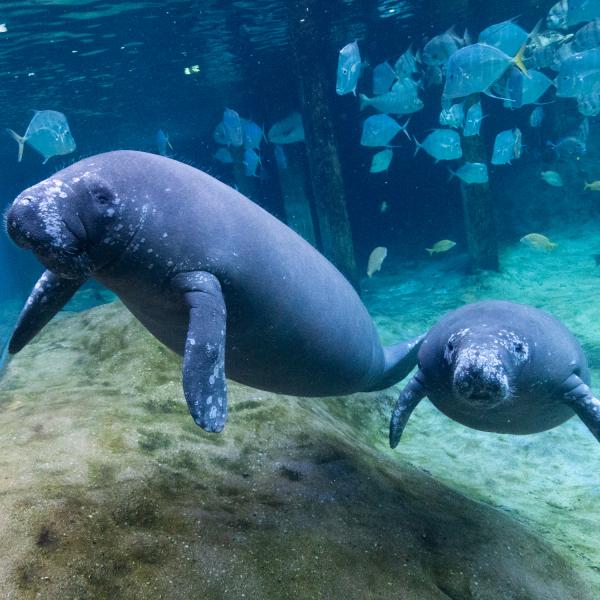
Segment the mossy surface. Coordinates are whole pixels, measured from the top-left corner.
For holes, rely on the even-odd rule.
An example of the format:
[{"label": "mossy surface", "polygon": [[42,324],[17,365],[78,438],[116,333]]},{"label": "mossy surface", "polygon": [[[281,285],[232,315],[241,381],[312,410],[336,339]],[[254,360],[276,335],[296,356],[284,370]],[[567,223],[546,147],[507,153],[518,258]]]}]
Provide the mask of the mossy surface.
[{"label": "mossy surface", "polygon": [[574,563],[552,549],[540,536],[501,512],[459,494],[405,463],[400,454],[385,450],[380,438],[392,395],[359,395],[344,399],[303,399],[274,395],[230,383],[230,420],[222,435],[201,432],[188,416],[180,385],[180,361],[151,338],[117,302],[51,323],[37,340],[11,361],[0,385],[0,467],[0,597],[10,599],[56,598],[101,599],[207,598],[350,599],[570,599],[584,600],[596,597]]}]

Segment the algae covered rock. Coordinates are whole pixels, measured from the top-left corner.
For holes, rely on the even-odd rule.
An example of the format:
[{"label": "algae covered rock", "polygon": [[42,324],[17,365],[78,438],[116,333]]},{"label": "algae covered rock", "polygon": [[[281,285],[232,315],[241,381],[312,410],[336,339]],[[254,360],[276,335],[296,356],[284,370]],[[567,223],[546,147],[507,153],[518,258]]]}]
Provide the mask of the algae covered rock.
[{"label": "algae covered rock", "polygon": [[267,393],[230,383],[231,419],[222,435],[208,434],[196,427],[187,412],[180,385],[180,360],[153,340],[119,303],[54,320],[34,342],[8,364],[0,386],[0,455],[2,478],[0,489],[0,592],[1,598],[173,598],[269,598],[536,599],[595,598],[568,563],[536,535],[499,512],[462,496],[371,444],[380,433],[380,411],[372,408],[382,395],[364,394],[342,399],[300,399]]}]

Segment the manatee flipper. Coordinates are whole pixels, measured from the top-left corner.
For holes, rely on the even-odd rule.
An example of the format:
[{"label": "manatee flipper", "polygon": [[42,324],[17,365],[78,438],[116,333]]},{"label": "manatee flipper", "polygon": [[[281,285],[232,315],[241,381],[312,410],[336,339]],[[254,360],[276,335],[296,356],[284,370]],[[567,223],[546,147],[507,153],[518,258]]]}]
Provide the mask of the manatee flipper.
[{"label": "manatee flipper", "polygon": [[375,384],[366,391],[375,391],[385,389],[397,383],[406,377],[410,372],[418,363],[418,353],[421,345],[426,335],[424,334],[411,340],[384,347],[384,352],[385,364],[383,374]]},{"label": "manatee flipper", "polygon": [[220,432],[224,427],[227,415],[227,390],[224,370],[225,352],[226,308],[219,281],[210,273],[198,271],[196,272],[182,273],[174,277],[172,284],[175,289],[183,293],[185,301],[189,308],[189,323],[183,362],[183,389],[190,413],[196,423],[207,432]]},{"label": "manatee flipper", "polygon": [[394,407],[390,423],[390,428],[389,439],[391,448],[395,448],[398,444],[407,422],[416,406],[426,394],[425,389],[421,380],[422,374],[419,370],[416,375],[413,377],[402,391]]},{"label": "manatee flipper", "polygon": [[564,396],[566,405],[569,405],[588,428],[598,441],[600,441],[600,400],[594,396],[588,385],[585,384],[577,375],[573,374],[566,380],[564,385],[566,390]]},{"label": "manatee flipper", "polygon": [[65,279],[47,269],[36,283],[20,314],[8,347],[9,353],[14,354],[18,352],[37,335],[42,328],[56,315],[73,296],[86,279]]}]

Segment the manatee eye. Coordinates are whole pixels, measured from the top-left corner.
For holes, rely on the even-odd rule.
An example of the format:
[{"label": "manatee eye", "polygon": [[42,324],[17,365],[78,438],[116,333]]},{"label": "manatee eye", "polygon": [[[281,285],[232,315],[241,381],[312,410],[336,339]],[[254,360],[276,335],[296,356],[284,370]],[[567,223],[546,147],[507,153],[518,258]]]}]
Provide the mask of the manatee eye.
[{"label": "manatee eye", "polygon": [[111,196],[107,191],[101,190],[96,190],[91,193],[95,201],[102,205],[110,204],[111,200]]}]

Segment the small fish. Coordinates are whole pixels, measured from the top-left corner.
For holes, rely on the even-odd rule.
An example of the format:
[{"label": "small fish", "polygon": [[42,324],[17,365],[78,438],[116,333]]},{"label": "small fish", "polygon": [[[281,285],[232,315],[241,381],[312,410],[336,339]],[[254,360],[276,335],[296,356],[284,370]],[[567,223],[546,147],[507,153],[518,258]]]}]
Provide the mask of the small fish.
[{"label": "small fish", "polygon": [[418,54],[414,54],[410,46],[397,60],[394,65],[394,71],[398,79],[411,77],[419,71],[417,63],[419,59]]},{"label": "small fish", "polygon": [[6,33],[8,31],[5,23],[1,23],[0,26],[0,33]]},{"label": "small fish", "polygon": [[600,18],[598,18],[588,23],[579,29],[575,34],[573,40],[573,49],[577,52],[588,50],[600,46]]},{"label": "small fish", "polygon": [[241,119],[244,140],[243,143],[245,149],[259,150],[263,139],[265,137],[263,128],[251,120]]},{"label": "small fish", "polygon": [[224,111],[223,120],[223,128],[226,140],[227,140],[227,145],[231,145],[237,147],[243,145],[244,140],[242,124],[239,114],[233,109],[226,108]]},{"label": "small fish", "polygon": [[244,171],[246,176],[253,177],[257,176],[256,173],[258,167],[261,163],[259,155],[252,149],[246,149],[244,152],[242,164],[244,165]]},{"label": "small fish", "polygon": [[422,148],[437,161],[442,160],[454,160],[462,157],[462,150],[459,133],[452,129],[435,129],[420,143],[414,139],[416,145],[415,154]]},{"label": "small fish", "polygon": [[531,127],[536,128],[540,126],[543,120],[544,116],[544,109],[540,106],[536,106],[533,110],[529,118],[529,123]]},{"label": "small fish", "polygon": [[464,108],[464,102],[460,102],[452,105],[449,109],[442,109],[439,118],[440,125],[450,127],[457,129],[461,129],[463,126],[465,117]]},{"label": "small fish", "polygon": [[590,183],[586,182],[584,184],[584,192],[585,190],[596,191],[600,191],[600,180],[597,180]]},{"label": "small fish", "polygon": [[367,276],[370,277],[376,272],[380,271],[383,262],[387,256],[387,248],[383,247],[376,247],[370,254],[368,261],[367,272]]},{"label": "small fish", "polygon": [[463,131],[463,136],[467,137],[479,135],[481,123],[484,117],[482,110],[481,102],[479,101],[471,105],[467,112],[465,119]]},{"label": "small fish", "polygon": [[389,207],[387,202],[385,201],[384,201],[380,204],[380,208],[379,209],[381,214],[386,213]]},{"label": "small fish", "polygon": [[540,174],[541,177],[545,182],[554,187],[563,187],[564,183],[560,174],[555,171],[548,170],[550,171],[542,171]]},{"label": "small fish", "polygon": [[396,73],[390,64],[386,61],[377,65],[373,70],[373,77],[372,92],[374,96],[385,94],[389,91],[396,78]]},{"label": "small fish", "polygon": [[277,166],[281,170],[287,170],[288,166],[287,157],[283,146],[279,145],[275,145],[274,150],[274,154]]},{"label": "small fish", "polygon": [[162,129],[158,129],[156,136],[156,142],[159,154],[163,156],[169,156],[168,148],[173,152],[173,148],[170,142],[169,137]]},{"label": "small fish", "polygon": [[549,29],[568,29],[567,20],[568,0],[560,0],[555,4],[553,5],[549,11],[546,22],[546,24]]},{"label": "small fish", "polygon": [[554,143],[548,141],[547,145],[553,149],[559,157],[576,158],[586,154],[587,150],[586,142],[575,136],[568,136],[560,139],[558,142]]},{"label": "small fish", "polygon": [[581,52],[575,53],[562,61],[560,65],[560,69],[555,81],[557,87],[556,94],[557,97],[579,97],[589,94],[600,85],[600,48],[594,48]]},{"label": "small fish", "polygon": [[423,63],[430,66],[441,66],[445,65],[449,58],[457,51],[470,43],[468,33],[466,29],[462,39],[455,32],[453,26],[444,33],[436,36],[425,44],[422,54]]},{"label": "small fish", "polygon": [[292,143],[303,142],[305,138],[303,123],[300,113],[295,111],[285,118],[277,122],[269,129],[267,137],[270,142],[276,144],[283,145]]},{"label": "small fish", "polygon": [[77,148],[72,135],[65,115],[61,112],[49,110],[36,111],[28,126],[24,135],[20,136],[10,128],[6,130],[18,144],[18,161],[21,162],[25,143],[27,143],[44,157],[43,165],[53,156],[69,154]]},{"label": "small fish", "polygon": [[234,162],[231,153],[229,149],[225,147],[221,147],[217,149],[213,157],[220,162],[226,164],[230,164]]},{"label": "small fish", "polygon": [[510,164],[512,160],[520,158],[522,147],[522,138],[521,131],[517,128],[503,131],[496,135],[491,163],[495,165]]},{"label": "small fish", "polygon": [[511,19],[488,27],[479,34],[478,41],[480,43],[495,47],[510,56],[515,55],[528,39],[529,34]]},{"label": "small fish", "polygon": [[426,250],[430,256],[437,253],[443,253],[448,251],[457,245],[455,241],[444,239],[437,242],[430,248],[426,248]]},{"label": "small fish", "polygon": [[547,252],[552,250],[558,246],[558,244],[551,242],[550,239],[542,234],[536,233],[531,233],[524,236],[520,239],[520,243],[530,247],[538,250],[542,250]]},{"label": "small fish", "polygon": [[391,148],[386,148],[373,156],[370,168],[370,173],[377,173],[387,171],[393,157],[393,152]]},{"label": "small fish", "polygon": [[522,62],[524,47],[512,58],[495,47],[477,43],[457,50],[448,60],[446,72],[446,78],[442,98],[444,103],[456,98],[465,97],[473,93],[483,92],[489,94],[491,86],[503,75],[510,65],[514,64],[526,74],[527,70]]},{"label": "small fish", "polygon": [[192,65],[192,66],[184,68],[184,74],[189,76],[190,75],[196,74],[200,72],[200,68],[199,65]]},{"label": "small fish", "polygon": [[396,82],[390,91],[384,94],[370,98],[363,94],[359,94],[360,104],[360,111],[371,105],[382,113],[400,115],[411,114],[422,109],[424,105],[418,94],[418,83],[409,78],[405,78]]},{"label": "small fish", "polygon": [[372,277],[374,272],[381,271],[381,266],[387,255],[387,248],[381,246],[377,246],[369,255],[369,261],[367,265],[367,277]]},{"label": "small fish", "polygon": [[343,95],[350,93],[356,94],[356,89],[358,80],[361,74],[361,59],[358,45],[355,41],[341,48],[339,55],[337,71],[336,94]]},{"label": "small fish", "polygon": [[481,184],[489,182],[487,166],[485,163],[481,163],[465,162],[460,168],[455,171],[448,169],[451,174],[450,180],[455,176],[459,178],[467,184]]},{"label": "small fish", "polygon": [[369,117],[364,121],[360,143],[362,146],[375,147],[387,146],[396,135],[401,131],[410,139],[407,129],[409,120],[402,126],[397,123],[393,118],[385,114],[377,114]]}]

